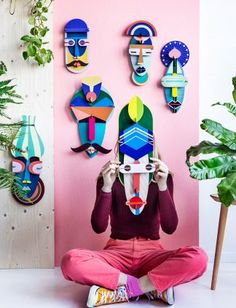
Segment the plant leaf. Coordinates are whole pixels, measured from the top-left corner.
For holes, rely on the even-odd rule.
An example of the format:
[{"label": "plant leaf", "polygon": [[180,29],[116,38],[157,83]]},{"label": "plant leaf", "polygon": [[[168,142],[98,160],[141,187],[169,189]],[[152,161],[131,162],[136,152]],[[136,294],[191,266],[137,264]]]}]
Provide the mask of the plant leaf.
[{"label": "plant leaf", "polygon": [[29,44],[27,48],[27,52],[29,56],[33,57],[36,53],[37,49],[36,48],[33,44]]},{"label": "plant leaf", "polygon": [[5,86],[1,88],[0,89],[0,96],[4,95],[8,95],[10,90],[14,89],[15,85],[11,85],[13,86]]},{"label": "plant leaf", "polygon": [[225,128],[219,123],[215,121],[208,119],[204,119],[201,124],[200,127],[207,132],[219,140],[225,145],[229,147],[230,149],[235,150],[236,150],[236,133],[230,130]]},{"label": "plant leaf", "polygon": [[199,180],[203,180],[216,178],[220,178],[225,176],[232,170],[236,167],[236,160],[233,158],[229,156],[219,156],[205,160],[200,160],[196,162],[189,166],[189,169],[191,177]]},{"label": "plant leaf", "polygon": [[21,37],[21,40],[27,42],[31,42],[32,41],[32,37],[28,35],[25,35]]},{"label": "plant leaf", "polygon": [[8,79],[10,80],[0,81],[0,88],[2,88],[4,86],[8,85],[12,80],[13,79]]},{"label": "plant leaf", "polygon": [[222,155],[225,155],[236,156],[236,151],[232,150],[223,144],[221,143],[213,143],[209,141],[205,141],[205,140],[196,145],[197,146],[192,146],[187,150],[186,155],[186,163],[189,167],[190,165],[190,157],[194,157],[199,155],[200,154],[209,154],[214,153]]},{"label": "plant leaf", "polygon": [[217,105],[226,107],[228,111],[229,112],[233,114],[235,117],[236,115],[236,106],[232,104],[227,102],[223,103],[218,102],[214,104],[211,105],[213,106],[217,106]]},{"label": "plant leaf", "polygon": [[21,104],[23,102],[17,102],[10,98],[1,98],[0,96],[0,106],[3,106],[9,103],[17,104]]},{"label": "plant leaf", "polygon": [[218,185],[217,188],[218,188],[218,192],[219,198],[222,203],[227,206],[230,206],[236,198],[236,172],[232,173],[231,173],[224,178]]},{"label": "plant leaf", "polygon": [[22,55],[25,61],[26,59],[27,61],[27,59],[29,56],[27,51],[23,51]]}]

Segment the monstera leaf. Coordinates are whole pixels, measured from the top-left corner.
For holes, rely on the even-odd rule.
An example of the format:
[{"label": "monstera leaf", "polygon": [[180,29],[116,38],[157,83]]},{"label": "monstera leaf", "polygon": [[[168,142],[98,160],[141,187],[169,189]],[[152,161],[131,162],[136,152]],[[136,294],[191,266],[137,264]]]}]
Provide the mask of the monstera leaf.
[{"label": "monstera leaf", "polygon": [[[218,139],[219,143],[213,143],[205,140],[195,146],[191,146],[186,153],[186,164],[188,165],[191,177],[199,180],[203,180],[217,178],[222,178],[221,182],[217,186],[218,193],[220,201],[226,206],[230,206],[235,199],[236,201],[236,132],[233,131],[226,128],[220,123],[210,119],[203,119],[200,127],[208,133]],[[225,107],[227,111],[236,117],[236,77],[233,77],[233,83],[235,88],[233,92],[234,104],[228,103],[218,103],[212,105],[214,106],[221,106]],[[217,154],[218,156],[207,159],[199,160],[191,164],[190,159],[199,155],[200,154]]]}]

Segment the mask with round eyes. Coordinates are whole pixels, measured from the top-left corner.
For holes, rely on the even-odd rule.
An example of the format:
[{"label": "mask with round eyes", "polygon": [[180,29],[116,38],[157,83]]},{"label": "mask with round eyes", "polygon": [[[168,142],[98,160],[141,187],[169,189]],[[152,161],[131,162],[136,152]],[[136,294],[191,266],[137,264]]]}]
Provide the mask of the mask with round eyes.
[{"label": "mask with round eyes", "polygon": [[132,81],[137,85],[143,85],[147,82],[149,77],[148,72],[150,66],[153,47],[151,37],[157,35],[155,27],[150,23],[146,21],[136,21],[129,26],[126,32],[127,35],[131,36],[131,42],[130,40],[129,50],[130,60],[133,70],[132,77]]},{"label": "mask with round eyes", "polygon": [[71,19],[66,25],[64,30],[65,32],[64,44],[65,48],[65,63],[68,70],[73,73],[80,73],[85,69],[88,64],[88,48],[89,42],[87,38],[87,34],[89,30],[86,23],[80,19]]},{"label": "mask with round eyes", "polygon": [[121,110],[119,118],[119,160],[122,164],[119,168],[119,173],[118,175],[121,182],[124,186],[126,198],[126,204],[134,215],[140,215],[145,208],[149,186],[149,184],[153,177],[153,173],[155,170],[155,165],[149,162],[149,158],[153,156],[153,143],[154,141],[153,134],[152,115],[147,106],[145,106],[139,97],[135,96],[130,101],[128,105],[127,105]]}]

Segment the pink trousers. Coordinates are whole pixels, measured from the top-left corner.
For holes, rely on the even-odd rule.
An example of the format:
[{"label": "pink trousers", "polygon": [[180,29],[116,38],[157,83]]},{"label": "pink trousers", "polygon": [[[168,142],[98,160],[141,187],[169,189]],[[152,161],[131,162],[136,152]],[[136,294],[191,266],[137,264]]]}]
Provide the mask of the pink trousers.
[{"label": "pink trousers", "polygon": [[118,285],[119,276],[121,272],[127,274],[132,275],[138,278],[147,275],[157,290],[161,292],[172,286],[175,286],[195,279],[202,275],[206,269],[207,265],[207,255],[201,248],[194,246],[189,246],[173,250],[165,250],[158,240],[151,240],[140,238],[135,238],[128,240],[116,240],[110,239],[103,250],[99,251],[94,251],[82,249],[74,249],[67,252],[63,257],[61,266],[63,274],[66,279],[74,281],[81,284],[90,285],[97,285],[111,289],[116,289]]}]

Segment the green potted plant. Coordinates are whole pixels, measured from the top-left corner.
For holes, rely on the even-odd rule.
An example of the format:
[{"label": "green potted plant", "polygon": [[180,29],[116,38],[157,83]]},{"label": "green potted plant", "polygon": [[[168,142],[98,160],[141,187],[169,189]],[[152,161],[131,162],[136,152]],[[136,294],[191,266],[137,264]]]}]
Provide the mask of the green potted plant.
[{"label": "green potted plant", "polygon": [[36,63],[40,66],[44,66],[46,64],[51,62],[53,58],[53,54],[52,50],[45,47],[50,43],[45,40],[45,37],[49,30],[48,26],[46,24],[48,20],[47,15],[49,12],[49,8],[53,1],[54,0],[33,0],[29,2],[31,6],[28,21],[29,25],[31,26],[30,33],[25,35],[20,38],[24,42],[25,48],[22,54],[24,60],[31,60]]},{"label": "green potted plant", "polygon": [[[6,80],[0,80],[0,150],[3,151],[7,150],[8,151],[14,147],[12,143],[14,139],[16,133],[21,126],[21,122],[13,123],[7,123],[6,121],[2,122],[4,118],[9,120],[10,118],[5,112],[7,108],[8,104],[18,104],[23,102],[21,96],[16,93],[15,88],[16,85],[12,84],[12,79],[8,79]],[[14,174],[10,171],[0,166],[0,188],[6,188],[17,193],[22,194],[18,187],[17,189],[16,181],[17,179]],[[7,69],[4,63],[0,60],[0,76],[6,74]]]},{"label": "green potted plant", "polygon": [[[227,207],[231,205],[236,198],[236,132],[228,129],[218,122],[210,119],[203,119],[200,127],[208,133],[216,138],[219,142],[215,143],[205,140],[196,145],[189,148],[186,153],[186,164],[188,165],[191,177],[195,179],[202,180],[218,178],[221,180],[217,186],[218,194],[220,201]],[[216,103],[211,106],[222,106],[236,118],[236,77],[231,78],[234,86],[233,95],[234,103],[224,102],[226,103]],[[190,159],[201,154],[211,154],[213,153],[217,154],[216,156],[208,159],[201,159],[191,164]]]}]

